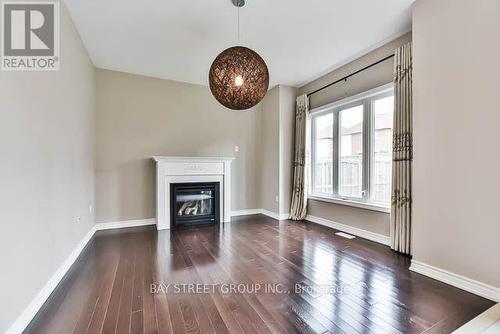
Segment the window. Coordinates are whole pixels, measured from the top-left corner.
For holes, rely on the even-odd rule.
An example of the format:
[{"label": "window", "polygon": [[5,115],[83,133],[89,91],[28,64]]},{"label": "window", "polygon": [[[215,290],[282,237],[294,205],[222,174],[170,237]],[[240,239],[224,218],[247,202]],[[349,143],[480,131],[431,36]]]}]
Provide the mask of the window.
[{"label": "window", "polygon": [[314,192],[317,193],[333,194],[333,181],[332,177],[333,165],[333,114],[327,114],[327,115],[316,117],[314,120],[313,125],[315,129],[314,144],[315,151],[314,158],[315,156],[314,165]]},{"label": "window", "polygon": [[311,177],[310,196],[314,198],[325,199],[338,202],[372,208],[382,209],[390,207],[392,171],[392,131],[394,100],[392,83],[311,111],[311,131],[312,135],[311,148]]},{"label": "window", "polygon": [[363,179],[363,112],[364,110],[363,105],[356,106],[339,111],[340,129],[340,155],[339,178],[339,196],[344,197],[361,198],[363,190],[362,177]]},{"label": "window", "polygon": [[372,185],[371,200],[375,202],[380,202],[389,203],[391,198],[392,164],[392,128],[393,120],[394,96],[388,96],[375,100],[373,104],[374,123],[372,136],[374,145],[372,161],[373,161],[372,176]]}]

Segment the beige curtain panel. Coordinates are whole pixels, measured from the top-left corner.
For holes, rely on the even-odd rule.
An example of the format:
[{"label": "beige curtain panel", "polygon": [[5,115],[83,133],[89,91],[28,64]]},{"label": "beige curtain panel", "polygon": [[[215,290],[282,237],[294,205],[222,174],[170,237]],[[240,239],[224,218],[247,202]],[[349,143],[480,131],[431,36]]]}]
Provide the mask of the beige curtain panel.
[{"label": "beige curtain panel", "polygon": [[395,101],[393,135],[393,155],[392,188],[391,223],[390,227],[391,237],[391,248],[401,253],[410,254],[412,207],[412,166],[413,150],[412,143],[413,139],[412,122],[412,51],[411,44],[406,44],[395,51],[394,87]]},{"label": "beige curtain panel", "polygon": [[305,219],[307,211],[307,151],[309,112],[309,107],[308,98],[306,94],[297,97],[296,103],[295,130],[295,144],[294,167],[294,178],[293,189],[290,212],[290,219],[295,220],[300,220]]}]

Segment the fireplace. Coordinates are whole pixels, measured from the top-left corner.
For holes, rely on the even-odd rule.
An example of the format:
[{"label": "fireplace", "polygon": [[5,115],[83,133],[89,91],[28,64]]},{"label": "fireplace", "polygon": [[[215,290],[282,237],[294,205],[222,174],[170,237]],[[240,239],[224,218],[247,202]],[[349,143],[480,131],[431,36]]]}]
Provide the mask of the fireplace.
[{"label": "fireplace", "polygon": [[170,196],[171,228],[181,228],[196,225],[218,224],[220,221],[220,209],[219,200],[220,182],[192,182],[188,183],[170,183]]},{"label": "fireplace", "polygon": [[[186,226],[207,221],[208,216],[202,217],[197,217],[200,209],[191,204],[187,204],[187,211],[183,210],[183,214],[177,217],[182,205],[178,207],[175,199],[175,207],[172,203],[173,191],[172,184],[187,186],[199,186],[201,183],[211,185],[216,184],[212,191],[214,194],[212,201],[212,209],[216,211],[213,215],[214,223],[222,224],[231,220],[231,164],[234,158],[212,157],[177,157],[155,156],[156,166],[156,202],[157,226],[158,230],[168,229],[175,226],[184,224]],[[190,189],[185,190],[185,195],[207,195]],[[184,199],[189,199],[189,197],[180,197],[180,202]],[[176,224],[172,221],[177,218]],[[185,216],[184,211],[189,215]]]}]

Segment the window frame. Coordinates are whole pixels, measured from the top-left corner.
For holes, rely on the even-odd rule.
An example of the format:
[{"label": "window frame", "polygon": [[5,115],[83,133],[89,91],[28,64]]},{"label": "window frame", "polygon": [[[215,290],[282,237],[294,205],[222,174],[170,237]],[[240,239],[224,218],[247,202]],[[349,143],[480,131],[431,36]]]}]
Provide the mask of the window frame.
[{"label": "window frame", "polygon": [[[371,164],[374,151],[374,130],[375,123],[374,102],[377,100],[394,95],[394,87],[393,82],[320,107],[315,108],[310,111],[311,122],[310,123],[311,139],[309,144],[311,154],[309,162],[309,183],[308,192],[309,198],[319,200],[384,212],[390,212],[390,203],[379,202],[371,200],[371,196],[373,171]],[[362,198],[339,196],[340,151],[341,147],[340,128],[340,112],[363,104],[363,130],[362,134],[363,138],[362,169]],[[316,133],[316,117],[333,114],[333,125],[332,129],[333,145],[333,153],[332,183],[333,194],[314,192],[316,149],[315,145]]]}]

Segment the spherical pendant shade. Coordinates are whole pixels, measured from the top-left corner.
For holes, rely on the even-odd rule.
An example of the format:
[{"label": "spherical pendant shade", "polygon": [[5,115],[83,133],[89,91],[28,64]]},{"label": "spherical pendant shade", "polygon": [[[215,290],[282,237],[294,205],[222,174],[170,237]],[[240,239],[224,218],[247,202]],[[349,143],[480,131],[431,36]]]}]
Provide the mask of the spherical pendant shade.
[{"label": "spherical pendant shade", "polygon": [[209,83],[211,91],[214,96],[220,103],[228,108],[235,110],[241,110],[248,109],[254,106],[262,100],[267,92],[269,84],[269,74],[268,69],[263,59],[254,51],[246,47],[236,46],[225,50],[217,56],[212,65],[209,72]]}]

